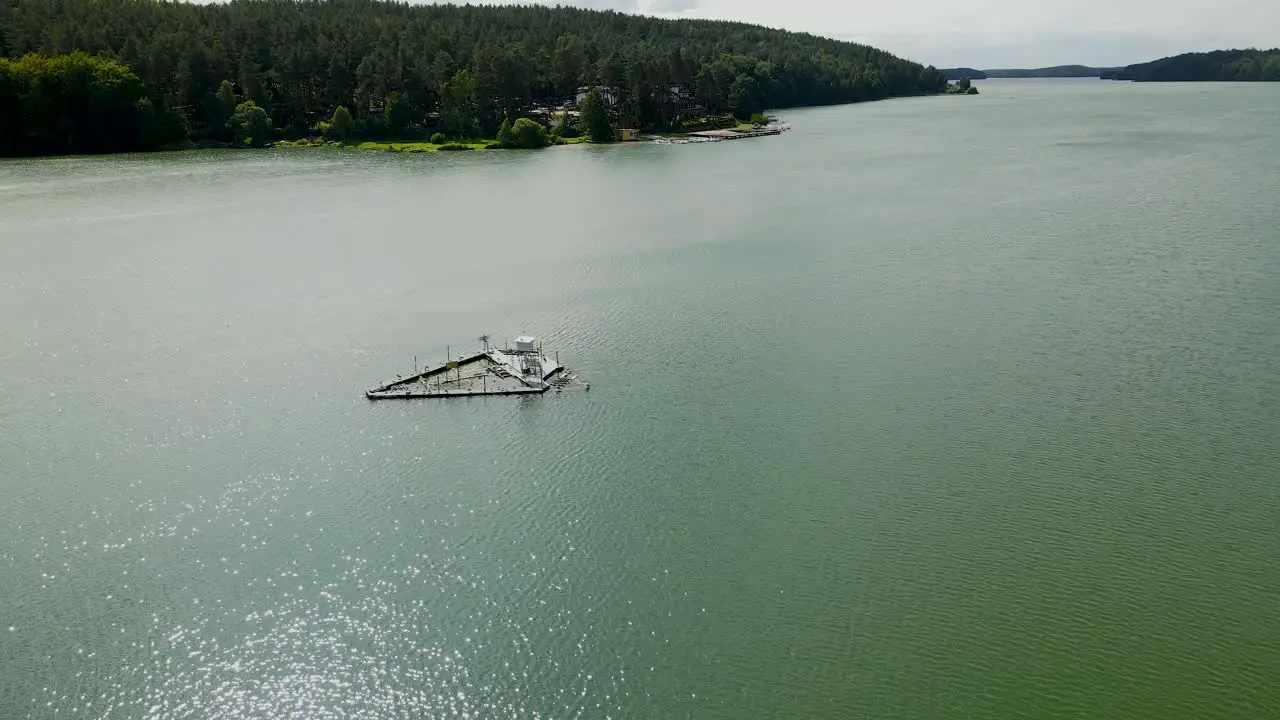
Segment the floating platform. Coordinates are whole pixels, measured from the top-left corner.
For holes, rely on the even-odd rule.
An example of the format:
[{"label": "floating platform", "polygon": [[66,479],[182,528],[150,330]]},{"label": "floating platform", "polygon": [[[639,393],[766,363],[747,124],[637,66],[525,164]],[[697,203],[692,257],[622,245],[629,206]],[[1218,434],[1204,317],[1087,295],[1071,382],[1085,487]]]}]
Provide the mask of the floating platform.
[{"label": "floating platform", "polygon": [[490,349],[437,366],[367,391],[366,397],[373,400],[479,396],[540,394],[552,389],[554,379],[566,370],[556,359],[548,358],[534,337],[517,337],[515,349]]}]

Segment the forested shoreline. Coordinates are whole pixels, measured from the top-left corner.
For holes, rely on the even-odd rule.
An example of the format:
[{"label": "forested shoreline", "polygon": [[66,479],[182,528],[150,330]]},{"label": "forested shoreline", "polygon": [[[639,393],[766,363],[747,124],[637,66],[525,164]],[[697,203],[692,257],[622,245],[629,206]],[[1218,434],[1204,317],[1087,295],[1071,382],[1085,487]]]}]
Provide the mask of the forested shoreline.
[{"label": "forested shoreline", "polygon": [[1280,48],[1269,50],[1225,50],[1202,53],[1189,53],[1104,72],[1101,79],[1136,81],[1141,82],[1250,81],[1280,81]]},{"label": "forested shoreline", "polygon": [[348,132],[364,137],[494,137],[503,126],[538,109],[576,102],[586,87],[602,87],[612,118],[621,126],[659,129],[678,123],[683,114],[734,114],[744,118],[768,108],[822,105],[943,92],[947,82],[942,72],[867,46],[734,22],[664,19],[563,7],[414,5],[373,0],[246,0],[204,5],[148,0],[5,0],[0,7],[0,103],[19,110],[0,120],[0,153],[10,155],[143,149],[178,140],[263,143],[264,139],[306,137],[322,123],[332,126],[339,107],[351,115]]},{"label": "forested shoreline", "polygon": [[972,68],[950,68],[942,70],[947,79],[953,81],[968,79],[1098,77],[1109,80],[1126,80],[1140,82],[1180,82],[1213,81],[1223,82],[1280,81],[1280,49],[1265,50],[1243,49],[1184,54],[1118,68],[1107,68],[1072,65],[1023,70],[1017,69],[1002,69],[980,70]]}]

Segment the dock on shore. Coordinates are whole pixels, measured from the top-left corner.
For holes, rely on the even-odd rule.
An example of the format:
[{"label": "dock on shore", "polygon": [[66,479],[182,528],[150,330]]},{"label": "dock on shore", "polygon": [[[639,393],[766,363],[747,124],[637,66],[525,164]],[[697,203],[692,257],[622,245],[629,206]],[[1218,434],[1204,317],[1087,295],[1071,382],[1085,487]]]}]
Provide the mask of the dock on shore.
[{"label": "dock on shore", "polygon": [[783,132],[781,128],[762,128],[746,131],[738,131],[730,129],[711,130],[692,132],[688,134],[691,137],[707,138],[713,140],[732,140],[756,137],[779,135]]}]

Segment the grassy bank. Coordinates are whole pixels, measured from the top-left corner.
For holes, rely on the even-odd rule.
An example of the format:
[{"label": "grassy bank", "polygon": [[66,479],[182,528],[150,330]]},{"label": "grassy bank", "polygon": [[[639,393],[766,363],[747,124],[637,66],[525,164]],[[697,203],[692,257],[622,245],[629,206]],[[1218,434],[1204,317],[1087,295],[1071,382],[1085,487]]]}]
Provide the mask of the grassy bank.
[{"label": "grassy bank", "polygon": [[[505,149],[496,138],[474,138],[437,143],[421,140],[375,140],[353,139],[346,142],[314,137],[290,141],[286,140],[277,141],[273,144],[278,147],[321,147],[371,151],[417,153],[452,151]],[[749,122],[728,115],[699,117],[667,129],[653,129],[641,134],[646,138],[658,137],[671,139],[686,138],[691,132],[709,130],[728,130],[736,132],[750,132],[776,121],[777,117],[758,114]],[[590,142],[586,137],[567,138],[550,136],[551,145],[576,145]]]},{"label": "grassy bank", "polygon": [[497,140],[472,139],[439,144],[422,141],[353,141],[349,142],[327,141],[321,138],[303,139],[295,141],[280,141],[274,144],[283,147],[323,147],[344,149],[419,153],[446,150],[477,150],[497,147]]},{"label": "grassy bank", "polygon": [[[429,152],[502,149],[496,139],[476,138],[439,144],[422,141],[354,141],[345,143],[336,141],[326,141],[322,138],[308,139],[304,138],[296,141],[279,141],[274,144],[281,147],[322,147],[372,151],[419,153]],[[570,145],[585,142],[585,138],[562,138],[558,144]]]}]

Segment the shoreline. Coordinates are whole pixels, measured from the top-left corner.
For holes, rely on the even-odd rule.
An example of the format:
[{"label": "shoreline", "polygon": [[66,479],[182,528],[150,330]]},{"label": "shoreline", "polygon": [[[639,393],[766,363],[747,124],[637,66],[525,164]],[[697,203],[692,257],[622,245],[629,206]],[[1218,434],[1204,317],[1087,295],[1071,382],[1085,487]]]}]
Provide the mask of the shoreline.
[{"label": "shoreline", "polygon": [[[546,149],[544,148],[502,148],[496,139],[471,139],[438,144],[425,141],[409,140],[364,140],[357,142],[327,141],[321,138],[305,139],[291,141],[285,140],[273,142],[268,148],[292,149],[297,148],[323,148],[349,150],[412,153],[424,153],[484,150],[511,150]],[[548,144],[545,148],[582,144],[588,142],[583,138],[563,138],[560,142]]]},{"label": "shoreline", "polygon": [[[122,154],[143,154],[203,150],[260,150],[294,148],[326,148],[418,154],[445,151],[542,149],[538,148],[501,148],[496,138],[475,138],[438,144],[420,140],[364,140],[357,142],[330,141],[323,138],[300,138],[295,140],[277,140],[262,146],[241,146],[230,142],[190,139],[143,150],[128,151]],[[773,115],[772,122],[762,126],[740,121],[735,125],[714,126],[679,133],[659,131],[638,134],[631,140],[616,140],[605,143],[592,143],[584,137],[564,138],[547,146],[588,144],[613,145],[639,141],[677,144],[719,141],[715,138],[699,137],[697,133],[712,129],[726,129],[751,135],[754,131],[764,130],[780,123],[785,131],[790,125]],[[882,98],[810,105],[792,106],[784,109],[811,109],[858,105],[866,103],[957,94],[954,90],[909,92]],[[67,152],[65,153],[0,155],[0,161],[49,157],[87,156],[121,154],[117,152]],[[757,133],[761,135],[770,135],[776,133]]]},{"label": "shoreline", "polygon": [[[777,135],[790,129],[790,124],[778,116],[770,115],[770,122],[763,124],[740,121],[736,124],[682,132],[658,131],[637,133],[631,140],[616,140],[605,143],[594,143],[583,137],[563,138],[542,148],[501,147],[496,138],[474,138],[437,144],[422,140],[365,140],[347,142],[317,138],[301,138],[294,140],[277,140],[263,146],[242,146],[227,142],[203,140],[174,143],[151,149],[135,151],[127,154],[144,154],[204,150],[260,151],[278,149],[309,149],[316,148],[416,154],[443,152],[487,150],[536,150],[559,146],[586,145],[624,145],[632,143],[682,144],[710,142]],[[963,94],[953,90],[935,93],[917,93],[862,102],[807,106],[799,108],[822,108],[899,99]],[[2,156],[0,160],[11,160],[53,157],[108,155],[117,153],[73,153],[48,155],[24,155]],[[736,133],[731,137],[724,137],[729,133]]]},{"label": "shoreline", "polygon": [[[486,150],[537,150],[546,148],[520,148],[502,147],[496,139],[476,138],[439,144],[416,140],[364,140],[356,142],[331,141],[321,138],[296,140],[283,140],[274,142],[267,148],[323,148],[383,152],[395,152],[416,154],[440,152]],[[791,128],[789,124],[772,115],[769,123],[761,124],[742,121],[712,129],[689,130],[684,132],[638,132],[630,140],[616,140],[605,143],[593,143],[585,137],[561,138],[545,147],[591,144],[596,145],[608,145],[629,144],[634,142],[665,143],[705,142],[776,135]]]},{"label": "shoreline", "polygon": [[[261,151],[274,149],[317,148],[408,153],[415,154],[438,152],[484,150],[523,150],[544,148],[505,148],[500,146],[496,138],[474,138],[437,144],[422,140],[363,140],[356,142],[330,141],[323,138],[300,138],[295,140],[276,140],[262,146],[242,146],[231,142],[202,140],[187,140],[144,150],[135,150],[123,154],[143,154],[203,150]],[[562,138],[544,147],[585,144],[600,145],[623,145],[635,142],[655,142],[661,144],[680,144],[718,141],[726,138],[701,137],[697,134],[711,130],[726,130],[743,133],[744,137],[779,134],[771,132],[759,132],[779,127],[789,131],[790,124],[776,116],[770,115],[771,122],[763,124],[739,121],[735,124],[713,125],[683,132],[657,131],[636,133],[631,140],[616,140],[604,143],[593,143],[584,137]],[[920,92],[854,102],[796,106],[785,109],[812,109],[858,105],[865,103],[946,95],[946,92]],[[108,155],[121,153],[70,152],[44,155],[0,155],[0,161],[46,157],[58,157]]]}]

